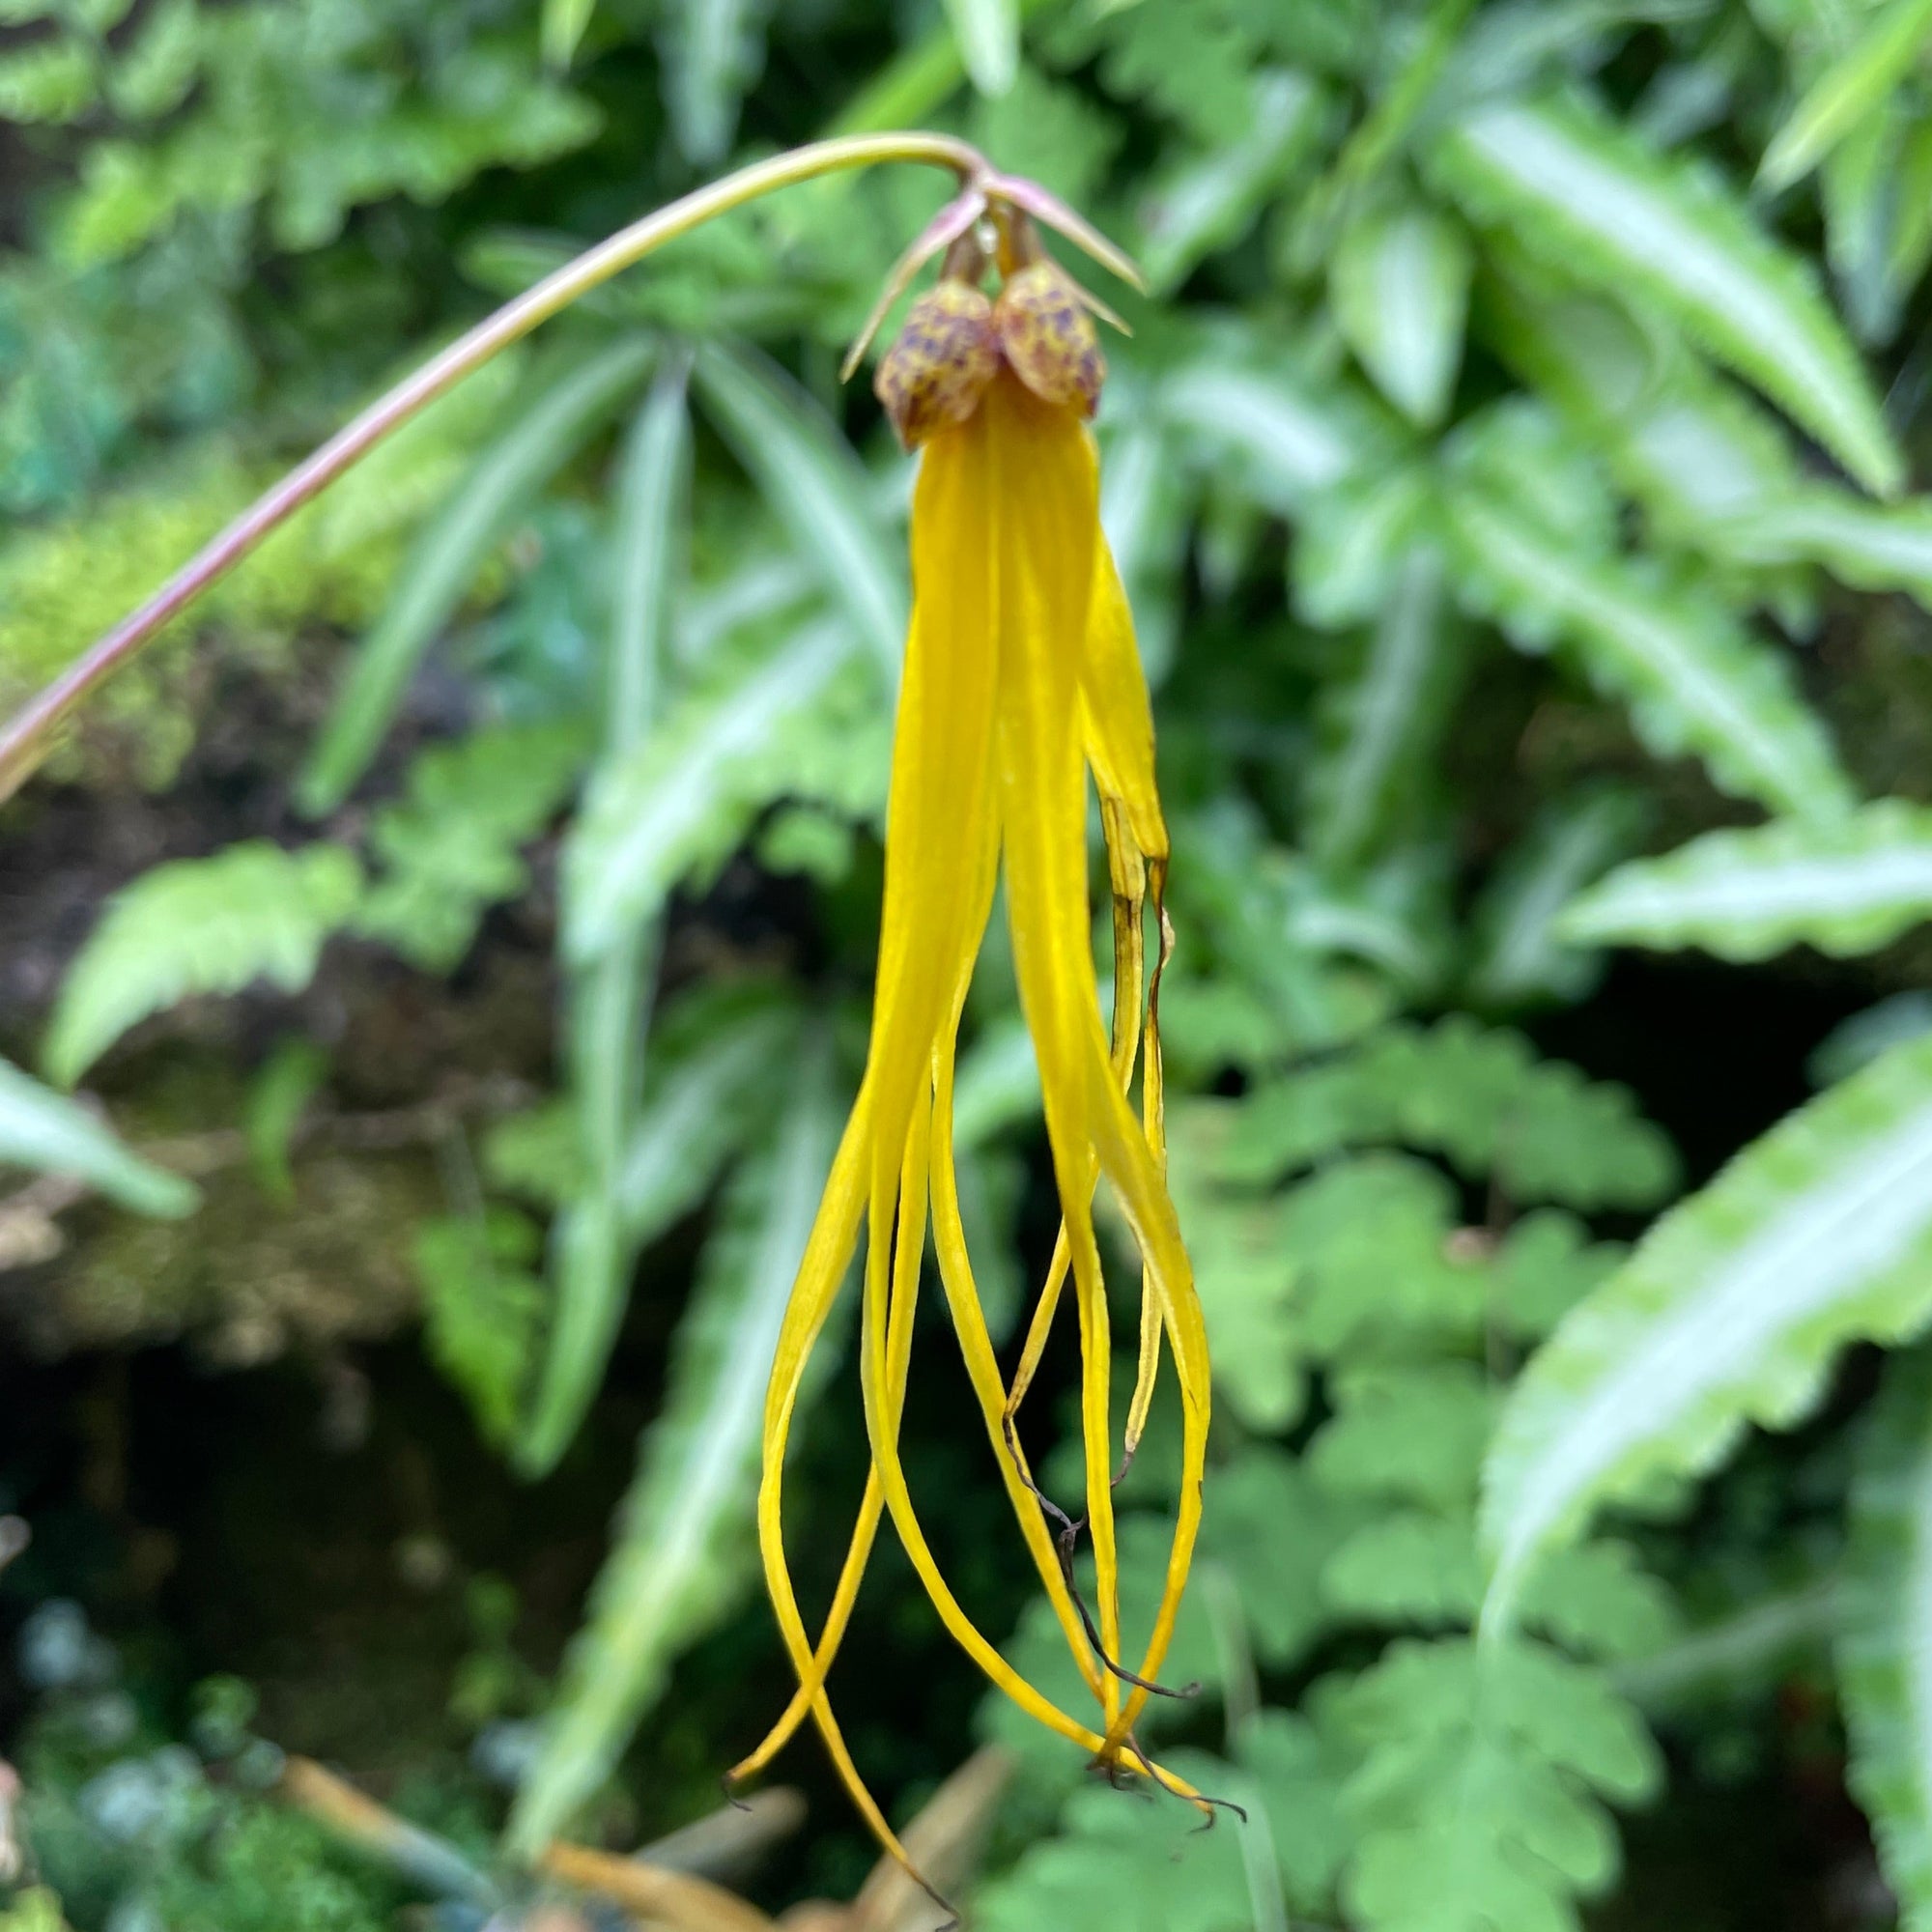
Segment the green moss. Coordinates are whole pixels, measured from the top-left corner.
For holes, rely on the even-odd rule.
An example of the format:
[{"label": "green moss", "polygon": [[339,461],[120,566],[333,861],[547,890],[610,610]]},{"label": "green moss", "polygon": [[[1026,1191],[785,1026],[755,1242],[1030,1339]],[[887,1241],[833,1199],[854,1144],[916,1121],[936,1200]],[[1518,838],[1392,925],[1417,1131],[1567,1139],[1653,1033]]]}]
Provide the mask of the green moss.
[{"label": "green moss", "polygon": [[[240,662],[269,669],[288,663],[295,635],[310,622],[354,625],[367,620],[394,568],[396,545],[381,540],[339,550],[326,543],[327,526],[305,518],[286,528],[202,602],[192,621],[180,621],[93,701],[81,731],[57,753],[53,770],[63,778],[95,777],[125,769],[149,787],[169,781],[192,741],[196,717],[221,668]],[[0,546],[0,710],[9,709],[63,668],[97,637],[134,608],[271,480],[274,472],[215,444],[101,499],[81,514],[15,535]]]},{"label": "green moss", "polygon": [[386,1335],[412,1318],[418,1299],[407,1260],[412,1229],[442,1200],[429,1163],[407,1155],[363,1158],[322,1152],[295,1164],[296,1197],[287,1206],[270,1199],[241,1167],[210,1177],[203,1211],[182,1223],[163,1223],[114,1215],[56,1264],[20,1312],[40,1350],[53,1355],[83,1348],[160,1342],[186,1336],[224,1365],[241,1366],[275,1358],[295,1344],[315,1345]]}]

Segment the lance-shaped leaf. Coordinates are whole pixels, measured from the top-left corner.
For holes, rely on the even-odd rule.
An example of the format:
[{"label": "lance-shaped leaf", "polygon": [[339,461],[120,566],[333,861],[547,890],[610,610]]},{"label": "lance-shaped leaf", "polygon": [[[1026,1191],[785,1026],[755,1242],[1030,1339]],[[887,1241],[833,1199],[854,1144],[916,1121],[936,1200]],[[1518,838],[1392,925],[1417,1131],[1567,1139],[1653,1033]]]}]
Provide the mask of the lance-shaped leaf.
[{"label": "lance-shaped leaf", "polygon": [[540,35],[544,59],[552,67],[561,69],[569,66],[596,9],[596,0],[544,0]]},{"label": "lance-shaped leaf", "polygon": [[1902,590],[1932,611],[1932,502],[1920,497],[1890,506],[1874,505],[1829,487],[1811,486],[1745,507],[1719,526],[1728,550],[1743,560],[1765,565],[1813,561],[1845,583],[1861,590]]},{"label": "lance-shaped leaf", "polygon": [[1710,352],[1768,395],[1833,452],[1857,480],[1883,496],[1897,490],[1904,469],[1856,353],[1803,263],[1775,244],[1715,176],[1692,162],[1661,158],[1598,114],[1576,103],[1501,99],[1487,102],[1450,124],[1428,156],[1435,180],[1476,221],[1503,228],[1534,256],[1614,296],[1643,298],[1668,313]]},{"label": "lance-shaped leaf", "polygon": [[1853,1484],[1847,1575],[1836,1595],[1839,1623],[1835,1661],[1851,1743],[1849,1781],[1872,1824],[1886,1879],[1899,1902],[1902,1932],[1926,1932],[1932,1925],[1932,1359],[1920,1351],[1893,1358],[1861,1450]]},{"label": "lance-shaped leaf", "polygon": [[1747,1149],[1708,1186],[1663,1216],[1622,1267],[1569,1315],[1512,1387],[1486,1466],[1481,1526],[1493,1570],[1485,1619],[1504,1627],[1537,1557],[1576,1534],[1601,1505],[1636,1498],[1659,1480],[1704,1473],[1727,1453],[1746,1425],[1788,1426],[1814,1406],[1837,1349],[1851,1339],[1903,1340],[1932,1316],[1932,1039],[1903,1046],[1804,1106]]},{"label": "lance-shaped leaf", "polygon": [[0,1163],[77,1178],[128,1208],[143,1213],[173,1218],[191,1213],[200,1197],[192,1183],[134,1154],[81,1104],[44,1087],[9,1063],[0,1060]]},{"label": "lance-shaped leaf", "polygon": [[[642,1105],[629,1132],[608,1210],[615,1224],[612,1248],[628,1257],[702,1201],[733,1154],[769,1120],[780,1068],[796,1037],[797,1011],[766,985],[704,987],[683,999],[664,1017]],[[623,1313],[630,1268],[590,1273],[581,1262],[564,1275],[534,1404],[518,1452],[521,1468],[549,1469],[573,1437],[599,1386]]]},{"label": "lance-shaped leaf", "polygon": [[1461,361],[1473,256],[1466,234],[1455,220],[1419,203],[1376,211],[1349,224],[1330,264],[1329,289],[1336,321],[1354,355],[1386,396],[1415,423],[1427,426],[1441,420]]},{"label": "lance-shaped leaf", "polygon": [[680,152],[694,164],[706,168],[722,160],[732,146],[744,96],[755,82],[763,67],[768,0],[675,0],[662,11],[663,85],[666,104]]},{"label": "lance-shaped leaf", "polygon": [[1760,168],[1760,184],[1777,191],[1800,179],[1880,108],[1923,51],[1932,31],[1932,0],[1893,0],[1869,18],[1862,32],[1808,87],[1765,152]]},{"label": "lance-shaped leaf", "polygon": [[1590,883],[1639,845],[1649,814],[1643,794],[1613,787],[1557,801],[1545,810],[1503,862],[1476,904],[1472,921],[1474,952],[1464,983],[1468,996],[1480,1005],[1506,1007],[1542,999],[1580,1000],[1599,976],[1602,955],[1568,940],[1557,924],[1564,908]]},{"label": "lance-shaped leaf", "polygon": [[1932,809],[1888,799],[1837,821],[1791,822],[1707,835],[1660,859],[1634,862],[1620,867],[1566,909],[1560,925],[1565,936],[1588,943],[1633,943],[1662,950],[1693,946],[1731,959],[1757,960],[1802,942],[1839,956],[1873,951],[1932,915]]},{"label": "lance-shaped leaf", "polygon": [[1729,520],[1787,496],[1799,485],[1800,464],[1790,434],[1762,405],[1717,373],[1676,334],[1632,315],[1620,302],[1566,288],[1556,292],[1502,249],[1504,272],[1485,285],[1480,320],[1487,340],[1572,422],[1625,490],[1649,510],[1669,541],[1691,542],[1728,558],[1731,547],[1712,535]]},{"label": "lance-shaped leaf", "polygon": [[1848,809],[1854,796],[1819,721],[1799,696],[1787,663],[1744,632],[1723,605],[1706,591],[1658,581],[1623,557],[1565,549],[1509,504],[1466,489],[1450,498],[1448,519],[1465,600],[1499,622],[1514,643],[1536,651],[1561,637],[1598,688],[1625,702],[1639,739],[1658,756],[1696,754],[1721,788],[1781,811],[1823,816]]},{"label": "lance-shaped leaf", "polygon": [[235,992],[261,978],[286,992],[300,991],[312,979],[324,941],[350,921],[362,887],[355,856],[341,846],[321,842],[292,853],[266,841],[246,841],[206,859],[174,861],[156,867],[117,894],[64,980],[43,1051],[44,1069],[58,1083],[70,1086],[132,1025],[194,993]]},{"label": "lance-shaped leaf", "polygon": [[791,1101],[769,1148],[735,1176],[675,1341],[665,1407],[641,1440],[639,1471],[622,1507],[619,1538],[594,1588],[589,1620],[571,1651],[541,1755],[521,1792],[511,1825],[511,1843],[526,1854],[544,1846],[607,1776],[639,1719],[663,1691],[672,1661],[734,1604],[754,1570],[753,1514],[765,1388],[781,1320],[834,1151],[839,1118],[828,1053],[823,1042],[796,1067]]},{"label": "lance-shaped leaf", "polygon": [[702,350],[696,366],[700,391],[714,419],[805,557],[818,571],[831,601],[844,610],[892,689],[897,682],[907,621],[907,601],[902,565],[883,534],[867,472],[834,423],[806,392],[767,359],[711,345]]},{"label": "lance-shaped leaf", "polygon": [[[552,1233],[551,1259],[554,1307],[532,1423],[520,1445],[520,1462],[529,1473],[545,1473],[563,1451],[594,1394],[623,1312],[637,1251],[621,1212],[621,1177],[632,1125],[658,951],[658,924],[646,915],[616,932],[608,950],[569,979],[569,1039],[572,1088],[583,1180]],[[690,440],[686,364],[677,361],[660,375],[626,441],[619,496],[614,595],[603,683],[604,761],[618,764],[643,740],[656,708],[680,555],[679,534],[687,497]]]},{"label": "lance-shaped leaf", "polygon": [[776,750],[850,658],[849,634],[844,625],[827,619],[801,628],[776,653],[744,675],[674,706],[658,731],[628,758],[592,783],[566,850],[565,955],[579,963],[607,952],[628,929],[659,907],[675,883],[693,867],[723,856],[742,834],[755,806],[786,790],[785,774],[776,761]]},{"label": "lance-shaped leaf", "polygon": [[466,591],[515,516],[581,447],[648,367],[654,352],[648,341],[627,340],[613,344],[559,381],[487,452],[412,551],[383,614],[359,646],[295,789],[298,808],[314,817],[335,809],[360,779],[387,731],[424,652],[459,608]]},{"label": "lance-shaped leaf", "polygon": [[1442,558],[1434,544],[1413,545],[1398,562],[1381,611],[1353,675],[1330,684],[1322,693],[1318,745],[1307,774],[1308,841],[1315,858],[1329,864],[1350,866],[1371,853],[1418,778],[1434,768],[1434,754],[1461,690],[1463,662],[1445,587]]},{"label": "lance-shaped leaf", "polygon": [[946,0],[946,8],[964,66],[976,88],[982,94],[994,97],[1005,95],[1012,85],[1017,69],[1020,35],[1018,0]]}]

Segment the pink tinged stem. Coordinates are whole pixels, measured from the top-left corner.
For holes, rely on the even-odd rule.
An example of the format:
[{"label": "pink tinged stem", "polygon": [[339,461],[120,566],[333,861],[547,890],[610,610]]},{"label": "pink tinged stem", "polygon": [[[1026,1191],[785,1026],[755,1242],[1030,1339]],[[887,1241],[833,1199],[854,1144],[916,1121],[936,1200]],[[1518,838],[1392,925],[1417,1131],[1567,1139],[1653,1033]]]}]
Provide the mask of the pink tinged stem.
[{"label": "pink tinged stem", "polygon": [[814,143],[745,168],[641,218],[567,264],[488,317],[372,405],[280,480],[201,550],[155,594],[104,636],[0,727],[0,803],[13,794],[39,764],[60,724],[99,687],[200,595],[244,559],[265,538],[374,447],[476,368],[592,290],[673,238],[776,188],[823,175],[887,161],[920,162],[952,169],[963,182],[989,174],[982,156],[963,141],[941,135],[898,133],[846,137]]}]

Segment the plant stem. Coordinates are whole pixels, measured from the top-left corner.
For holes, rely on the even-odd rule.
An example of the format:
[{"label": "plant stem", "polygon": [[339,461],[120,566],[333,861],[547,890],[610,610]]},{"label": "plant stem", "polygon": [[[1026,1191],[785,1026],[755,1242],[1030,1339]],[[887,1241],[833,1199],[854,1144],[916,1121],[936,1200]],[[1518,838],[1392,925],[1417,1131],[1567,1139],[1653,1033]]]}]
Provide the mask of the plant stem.
[{"label": "plant stem", "polygon": [[894,161],[951,168],[962,181],[990,172],[980,155],[964,141],[942,135],[909,132],[848,136],[811,143],[740,170],[654,212],[597,244],[505,304],[382,397],[282,478],[183,566],[161,588],[99,639],[0,728],[0,803],[13,794],[43,759],[58,727],[106,678],[128,662],[173,618],[251,553],[269,534],[389,435],[483,363],[593,289],[673,239],[776,189],[830,173]]}]

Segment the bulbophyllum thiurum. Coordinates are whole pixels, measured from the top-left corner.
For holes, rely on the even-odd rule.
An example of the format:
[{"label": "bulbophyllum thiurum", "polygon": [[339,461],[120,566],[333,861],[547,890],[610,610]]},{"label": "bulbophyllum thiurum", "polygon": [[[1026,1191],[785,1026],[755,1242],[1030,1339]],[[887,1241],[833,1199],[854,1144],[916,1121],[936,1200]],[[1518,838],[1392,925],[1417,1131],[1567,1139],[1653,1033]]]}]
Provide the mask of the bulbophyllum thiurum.
[{"label": "bulbophyllum thiurum", "polygon": [[[1155,785],[1151,718],[1127,602],[1099,523],[1097,457],[1089,428],[1106,375],[1088,295],[1040,246],[1028,199],[972,190],[936,221],[886,292],[889,304],[923,259],[942,255],[941,271],[878,364],[875,388],[904,445],[921,460],[912,509],[913,611],[893,755],[881,938],[868,1058],[781,1335],[767,1402],[759,1527],[768,1584],[802,1687],[781,1721],[733,1776],[760,1770],[810,1713],[855,1799],[887,1847],[900,1850],[847,1750],[824,1688],[882,1515],[888,1515],[948,1629],[1001,1691],[1103,1766],[1208,1803],[1145,1756],[1134,1735],[1174,1630],[1199,1521],[1209,1402],[1207,1332],[1165,1179],[1156,959],[1150,983],[1145,927],[1166,934],[1160,904],[1169,843]],[[942,1288],[1019,1526],[1092,1699],[1092,1711],[1065,1712],[1010,1666],[961,1607],[933,1561],[897,1448],[928,1221]],[[952,1082],[961,1010],[1002,870],[1021,1005],[1036,1049],[1063,1227],[1010,1384],[996,1362],[962,1230],[952,1143]],[[861,1375],[873,1466],[835,1601],[815,1646],[800,1615],[783,1549],[781,1498],[785,1444],[807,1362],[863,1236]],[[1183,1470],[1165,1586],[1146,1650],[1122,1660],[1111,1486],[1138,1444],[1164,1354],[1181,1389]],[[1081,1348],[1085,1517],[1076,1524],[1036,1489],[1014,1421],[1070,1281]],[[1118,1449],[1109,1425],[1110,1322],[1094,1201],[1104,1179],[1138,1244],[1143,1273],[1139,1373]],[[1087,841],[1089,774],[1098,794],[1114,907],[1115,981],[1111,1039],[1104,1026],[1091,939]],[[1070,1548],[1079,1530],[1091,1537],[1096,1574],[1092,1610],[1071,1586]]]},{"label": "bulbophyllum thiurum", "polygon": [[[1144,1777],[1208,1809],[1213,1804],[1150,1760],[1134,1732],[1172,1638],[1199,1525],[1209,1405],[1208,1337],[1166,1181],[1157,1000],[1168,838],[1155,787],[1151,718],[1126,598],[1098,521],[1097,456],[1089,429],[1106,374],[1092,317],[1110,313],[1041,248],[1036,223],[1053,228],[1130,283],[1133,266],[1066,206],[950,136],[908,132],[829,139],[757,162],[632,223],[516,298],[386,393],[263,496],[0,728],[0,801],[26,780],[87,697],[289,517],[433,400],[591,289],[707,220],[799,181],[888,161],[950,169],[960,190],[903,256],[847,366],[849,376],[882,317],[935,258],[941,268],[878,365],[877,390],[904,444],[921,462],[911,515],[914,604],[893,754],[881,937],[868,1059],[783,1320],[765,1407],[758,1531],[769,1589],[800,1683],[791,1706],[733,1777],[758,1772],[810,1716],[886,1849],[911,1866],[844,1746],[826,1687],[881,1520],[888,1515],[948,1629],[1001,1691],[1114,1775]],[[897,1449],[928,1226],[948,1306],[1019,1528],[1093,1703],[1080,1715],[1064,1711],[1007,1662],[952,1596],[924,1539]],[[952,1152],[952,1078],[962,1006],[1002,871],[1021,1004],[1036,1047],[1063,1228],[1010,1382],[995,1357],[962,1230]],[[783,1459],[802,1378],[864,1231],[861,1375],[871,1459],[869,1479],[831,1608],[814,1641],[796,1603],[782,1537]],[[1138,1444],[1162,1361],[1171,1360],[1180,1392],[1182,1442],[1178,1512],[1159,1607],[1145,1649],[1123,1660],[1111,1486]],[[1070,1284],[1083,1365],[1084,1517],[1076,1523],[1034,1485],[1015,1420]],[[1103,1180],[1140,1250],[1142,1288],[1138,1373],[1120,1446],[1110,1436],[1110,1318],[1094,1207]],[[1089,774],[1099,799],[1113,905],[1114,1002],[1109,1037],[1091,947],[1087,841]],[[1095,1559],[1093,1607],[1072,1587],[1071,1550],[1084,1530]],[[511,1850],[540,1855],[549,1825],[519,1810]]]}]

